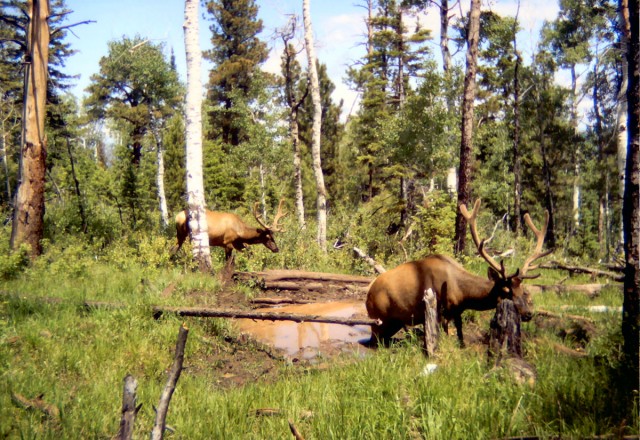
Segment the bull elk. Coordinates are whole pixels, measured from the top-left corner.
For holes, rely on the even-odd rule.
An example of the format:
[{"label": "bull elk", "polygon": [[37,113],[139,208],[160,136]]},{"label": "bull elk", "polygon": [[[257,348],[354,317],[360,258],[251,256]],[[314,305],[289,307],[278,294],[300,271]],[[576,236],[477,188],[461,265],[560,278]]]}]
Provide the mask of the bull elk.
[{"label": "bull elk", "polygon": [[[284,231],[278,224],[279,220],[288,214],[283,209],[284,199],[280,199],[278,209],[271,226],[267,226],[258,212],[259,201],[254,204],[253,215],[261,227],[256,228],[248,225],[236,214],[223,212],[206,210],[209,242],[210,246],[222,247],[225,251],[226,265],[227,269],[233,268],[233,250],[243,251],[248,245],[262,244],[274,253],[280,252],[272,233]],[[176,226],[177,242],[170,252],[176,253],[190,234],[186,211],[181,211],[175,218]]]},{"label": "bull elk", "polygon": [[366,303],[367,312],[370,318],[378,320],[378,324],[372,325],[372,343],[386,341],[404,326],[424,323],[425,306],[422,298],[427,289],[432,288],[436,295],[438,310],[438,321],[447,333],[449,320],[453,319],[460,345],[464,346],[461,316],[464,310],[489,310],[495,308],[501,299],[511,299],[523,320],[528,321],[532,316],[532,304],[529,293],[523,288],[522,281],[527,278],[535,278],[540,275],[527,275],[528,271],[538,267],[531,264],[536,260],[549,254],[552,250],[543,252],[542,248],[549,218],[547,211],[543,230],[536,229],[529,215],[525,214],[525,222],[534,233],[537,239],[536,247],[533,253],[513,275],[507,275],[503,263],[498,264],[487,252],[485,248],[486,240],[480,241],[477,230],[476,221],[480,206],[480,200],[475,201],[474,210],[470,214],[464,204],[459,208],[469,224],[472,237],[480,255],[488,264],[488,279],[469,273],[458,262],[447,256],[435,254],[420,260],[405,263],[378,276],[369,287]]}]

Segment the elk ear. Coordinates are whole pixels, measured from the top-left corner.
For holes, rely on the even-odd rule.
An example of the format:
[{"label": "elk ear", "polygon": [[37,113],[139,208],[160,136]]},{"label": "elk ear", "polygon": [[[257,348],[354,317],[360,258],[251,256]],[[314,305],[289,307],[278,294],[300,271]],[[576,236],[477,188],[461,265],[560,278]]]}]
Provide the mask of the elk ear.
[{"label": "elk ear", "polygon": [[511,285],[513,289],[519,288],[522,282],[522,279],[518,276],[517,275],[511,278]]},{"label": "elk ear", "polygon": [[496,282],[500,280],[501,278],[501,276],[499,272],[492,267],[490,265],[488,268],[488,277],[490,281]]}]

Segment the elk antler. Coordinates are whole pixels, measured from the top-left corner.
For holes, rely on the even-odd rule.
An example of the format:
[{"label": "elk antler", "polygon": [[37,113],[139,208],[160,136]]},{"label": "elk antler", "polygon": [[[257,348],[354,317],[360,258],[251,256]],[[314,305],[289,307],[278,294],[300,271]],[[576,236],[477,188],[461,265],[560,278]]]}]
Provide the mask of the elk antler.
[{"label": "elk antler", "polygon": [[460,211],[467,221],[469,225],[471,234],[479,253],[491,267],[500,273],[505,279],[506,277],[504,263],[499,264],[488,254],[484,248],[486,241],[486,239],[480,240],[478,235],[476,222],[480,207],[481,199],[476,199],[472,213],[469,213],[465,204],[460,204]]},{"label": "elk antler", "polygon": [[273,225],[272,223],[271,230],[273,231],[278,232],[282,232],[285,230],[280,226],[278,225],[278,221],[282,218],[289,214],[285,210],[283,213],[282,207],[285,200],[283,197],[280,201],[278,206],[278,210],[274,218]]},{"label": "elk antler", "polygon": [[[524,278],[528,270],[536,269],[538,265],[531,266],[531,262],[548,255],[553,252],[552,248],[542,253],[542,248],[546,234],[549,220],[549,212],[545,210],[545,218],[544,225],[540,231],[533,223],[528,213],[523,216],[526,223],[535,235],[537,240],[536,247],[533,254],[528,258],[525,261],[521,270],[521,274],[520,278]],[[538,276],[527,276],[527,278],[536,277]]]},{"label": "elk antler", "polygon": [[279,203],[278,210],[274,218],[273,224],[270,226],[268,226],[263,222],[261,213],[259,215],[258,208],[260,202],[255,202],[253,212],[253,214],[257,222],[265,229],[270,230],[276,232],[283,232],[282,227],[278,226],[278,221],[289,213],[282,211],[282,207],[285,200],[286,199],[282,198]]},{"label": "elk antler", "polygon": [[257,222],[265,229],[270,229],[262,220],[262,216],[258,211],[258,207],[260,203],[261,202],[255,202],[253,210],[253,214]]}]

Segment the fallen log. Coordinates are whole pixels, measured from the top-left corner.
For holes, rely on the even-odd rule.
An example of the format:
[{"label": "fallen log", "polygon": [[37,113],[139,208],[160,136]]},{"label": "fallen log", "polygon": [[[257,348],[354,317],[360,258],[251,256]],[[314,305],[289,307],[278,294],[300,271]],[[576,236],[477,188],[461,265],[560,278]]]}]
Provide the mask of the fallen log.
[{"label": "fallen log", "polygon": [[572,273],[583,273],[590,274],[594,276],[602,276],[607,277],[619,282],[623,282],[625,277],[618,273],[592,268],[577,266],[566,265],[556,261],[551,261],[541,264],[538,268],[547,269],[566,270]]},{"label": "fallen log", "polygon": [[60,417],[60,412],[57,406],[48,403],[43,400],[44,395],[42,394],[33,399],[29,399],[17,393],[12,393],[11,397],[14,404],[28,410],[36,409],[55,421],[59,421]]},{"label": "fallen log", "polygon": [[251,304],[260,305],[270,305],[291,304],[310,304],[315,303],[318,301],[296,299],[290,298],[255,298],[247,301]]},{"label": "fallen log", "polygon": [[[599,284],[593,283],[591,284],[561,285],[560,284],[546,285],[535,284],[526,286],[527,290],[532,294],[537,294],[543,292],[552,292],[559,295],[571,292],[577,292],[586,294],[589,298],[596,298],[605,287],[611,286],[611,284]],[[613,286],[622,288],[622,285],[613,284]]]},{"label": "fallen log", "polygon": [[369,318],[348,318],[317,315],[311,315],[284,313],[264,312],[233,310],[229,310],[209,308],[187,307],[161,307],[157,306],[153,307],[154,317],[157,319],[165,313],[170,313],[184,316],[214,318],[249,319],[278,321],[309,322],[313,322],[348,325],[372,325],[377,323],[377,321]]},{"label": "fallen log", "polygon": [[352,275],[317,272],[311,272],[295,270],[272,270],[260,272],[236,272],[233,277],[242,281],[250,281],[261,280],[265,282],[276,282],[280,281],[301,282],[309,282],[313,281],[324,282],[331,282],[361,285],[367,286],[374,280],[371,277]]}]

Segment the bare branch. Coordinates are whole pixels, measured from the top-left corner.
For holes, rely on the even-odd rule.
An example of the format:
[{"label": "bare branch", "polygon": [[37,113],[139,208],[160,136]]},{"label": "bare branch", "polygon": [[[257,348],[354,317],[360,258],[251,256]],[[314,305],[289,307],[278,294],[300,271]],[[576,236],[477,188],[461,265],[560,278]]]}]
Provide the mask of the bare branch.
[{"label": "bare branch", "polygon": [[61,31],[67,29],[77,26],[85,24],[96,23],[96,21],[94,20],[86,20],[84,21],[72,24],[65,26],[63,26],[56,28],[51,32],[50,31],[50,36],[52,36]]}]

